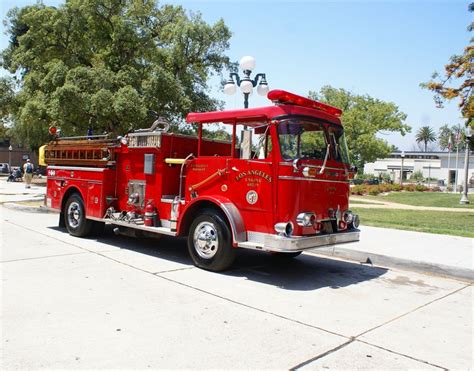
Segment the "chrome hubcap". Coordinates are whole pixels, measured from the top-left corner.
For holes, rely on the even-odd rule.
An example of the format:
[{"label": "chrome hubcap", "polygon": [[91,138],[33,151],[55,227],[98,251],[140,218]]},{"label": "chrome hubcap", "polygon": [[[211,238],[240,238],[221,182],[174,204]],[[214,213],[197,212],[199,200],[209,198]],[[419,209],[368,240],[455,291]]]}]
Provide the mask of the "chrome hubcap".
[{"label": "chrome hubcap", "polygon": [[81,211],[80,206],[78,202],[72,202],[69,206],[67,212],[68,223],[70,226],[75,228],[79,225],[81,216]]},{"label": "chrome hubcap", "polygon": [[209,222],[200,222],[197,226],[194,232],[193,237],[194,248],[200,257],[206,259],[211,259],[217,253],[218,247],[218,238],[217,231],[213,224]]}]

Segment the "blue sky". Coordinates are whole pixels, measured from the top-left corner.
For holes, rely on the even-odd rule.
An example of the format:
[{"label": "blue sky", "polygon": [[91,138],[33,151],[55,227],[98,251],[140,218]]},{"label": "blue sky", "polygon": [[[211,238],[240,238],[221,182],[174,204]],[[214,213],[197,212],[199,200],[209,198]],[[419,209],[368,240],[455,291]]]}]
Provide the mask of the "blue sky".
[{"label": "blue sky", "polygon": [[[435,70],[442,72],[443,67],[451,55],[461,52],[468,43],[470,36],[465,27],[472,21],[472,14],[467,11],[468,1],[275,1],[176,1],[161,1],[161,3],[179,4],[192,11],[200,11],[206,21],[211,22],[223,18],[233,33],[228,54],[232,60],[239,60],[242,55],[253,55],[257,61],[256,72],[266,72],[270,88],[285,89],[302,95],[328,84],[396,103],[402,111],[408,114],[407,122],[413,127],[412,133],[404,137],[392,134],[381,136],[402,149],[412,150],[415,142],[413,133],[422,125],[429,125],[437,129],[445,123],[454,124],[462,122],[456,103],[447,104],[444,109],[437,109],[434,105],[431,92],[419,89],[419,83],[427,80]],[[226,108],[242,107],[243,98],[239,95],[228,98],[218,88],[219,78],[213,78],[211,94],[226,102]],[[8,9],[14,6],[22,6],[36,2],[31,0],[0,0],[0,18],[4,19]],[[254,94],[250,99],[250,107],[269,104],[267,100]],[[8,40],[1,24],[0,50],[7,45]],[[45,4],[57,5],[63,1],[57,0],[44,0]]]}]

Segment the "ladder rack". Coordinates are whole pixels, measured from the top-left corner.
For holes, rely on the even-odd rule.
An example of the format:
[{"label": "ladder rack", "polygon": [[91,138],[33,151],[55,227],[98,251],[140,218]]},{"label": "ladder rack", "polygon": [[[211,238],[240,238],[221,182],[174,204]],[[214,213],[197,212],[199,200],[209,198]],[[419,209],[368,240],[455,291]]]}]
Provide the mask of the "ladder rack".
[{"label": "ladder rack", "polygon": [[51,142],[45,147],[44,156],[44,160],[47,165],[68,165],[81,166],[104,167],[115,165],[115,149],[118,145],[117,140],[106,139],[103,135],[91,138],[83,137],[76,137],[62,138]]}]

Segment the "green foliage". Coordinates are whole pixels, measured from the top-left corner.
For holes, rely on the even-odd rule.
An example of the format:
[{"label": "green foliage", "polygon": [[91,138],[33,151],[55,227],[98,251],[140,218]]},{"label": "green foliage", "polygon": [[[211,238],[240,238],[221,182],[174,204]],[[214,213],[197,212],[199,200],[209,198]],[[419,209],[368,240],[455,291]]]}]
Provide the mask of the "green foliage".
[{"label": "green foliage", "polygon": [[474,204],[463,205],[459,204],[460,196],[457,194],[440,192],[439,187],[433,187],[430,191],[421,193],[417,192],[393,192],[383,196],[379,196],[376,200],[386,201],[409,205],[417,206],[438,207],[461,208],[474,208]]},{"label": "green foliage", "polygon": [[217,130],[208,130],[203,128],[203,138],[219,140],[225,141],[229,141],[229,143],[232,139],[232,138],[231,134],[226,131],[226,130],[222,128],[218,128]]},{"label": "green foliage", "polygon": [[228,49],[231,33],[221,19],[211,26],[202,20],[200,14],[188,14],[182,7],[169,5],[158,6],[155,0],[71,0],[57,7],[46,6],[41,3],[9,11],[6,21],[7,32],[10,37],[9,45],[1,54],[0,65],[19,78],[16,86],[5,80],[0,80],[0,113],[2,120],[11,119],[13,123],[13,133],[34,148],[46,141],[47,127],[53,124],[60,126],[64,135],[85,135],[90,126],[95,133],[110,132],[121,134],[133,129],[150,126],[156,117],[153,112],[173,122],[176,129],[188,112],[218,109],[221,103],[208,96],[208,78],[229,64],[229,59],[223,53]]},{"label": "green foliage", "polygon": [[[455,99],[459,101],[458,105],[461,111],[462,115],[466,118],[468,122],[474,117],[474,97],[473,93],[474,49],[473,38],[471,38],[469,43],[465,48],[462,54],[453,55],[445,66],[444,76],[440,76],[437,72],[433,73],[431,80],[420,84],[422,88],[430,90],[434,93],[434,101],[439,108],[443,108],[443,102]],[[468,5],[468,12],[474,12],[474,3]],[[474,30],[473,22],[467,27],[469,33]]]},{"label": "green foliage", "polygon": [[398,132],[404,135],[411,130],[410,126],[405,123],[406,114],[400,111],[398,107],[393,103],[389,102],[385,102],[367,95],[358,95],[343,89],[337,89],[330,86],[324,86],[319,92],[309,91],[310,98],[318,100],[337,107],[343,110],[342,119],[348,146],[352,161],[361,169],[365,163],[374,161],[378,158],[384,158],[390,153],[391,147],[386,140],[377,137],[376,134],[383,131]]},{"label": "green foliage", "polygon": [[424,145],[424,150],[426,153],[428,144],[436,141],[436,136],[434,131],[431,127],[427,126],[422,126],[424,127],[420,127],[416,134],[415,138],[417,143],[423,143]]},{"label": "green foliage", "polygon": [[423,174],[421,170],[420,170],[413,172],[410,178],[412,180],[419,181],[423,181],[424,179],[424,178]]},{"label": "green foliage", "polygon": [[[438,143],[439,147],[443,150],[448,150],[450,137],[451,139],[451,152],[454,152],[458,146],[461,151],[465,148],[465,128],[460,125],[454,125],[450,127],[446,124],[439,128],[438,137]],[[459,138],[459,141],[456,141],[456,138]]]},{"label": "green foliage", "polygon": [[392,179],[390,174],[386,172],[384,172],[380,174],[382,181],[386,183],[389,183]]},{"label": "green foliage", "polygon": [[359,208],[356,206],[350,208],[355,213],[359,215],[362,225],[392,228],[403,230],[407,230],[467,237],[474,238],[474,213],[465,213],[461,215],[456,212],[422,211],[414,210],[403,210],[380,208],[381,209],[371,208]]}]

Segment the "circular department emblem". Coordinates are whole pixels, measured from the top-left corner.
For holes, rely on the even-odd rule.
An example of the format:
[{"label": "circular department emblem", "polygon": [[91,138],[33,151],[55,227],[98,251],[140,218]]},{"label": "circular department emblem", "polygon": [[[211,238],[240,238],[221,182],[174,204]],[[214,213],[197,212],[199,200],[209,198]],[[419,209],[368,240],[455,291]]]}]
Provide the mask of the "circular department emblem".
[{"label": "circular department emblem", "polygon": [[258,195],[255,190],[251,190],[247,192],[246,197],[247,202],[252,205],[256,203],[258,200]]}]

